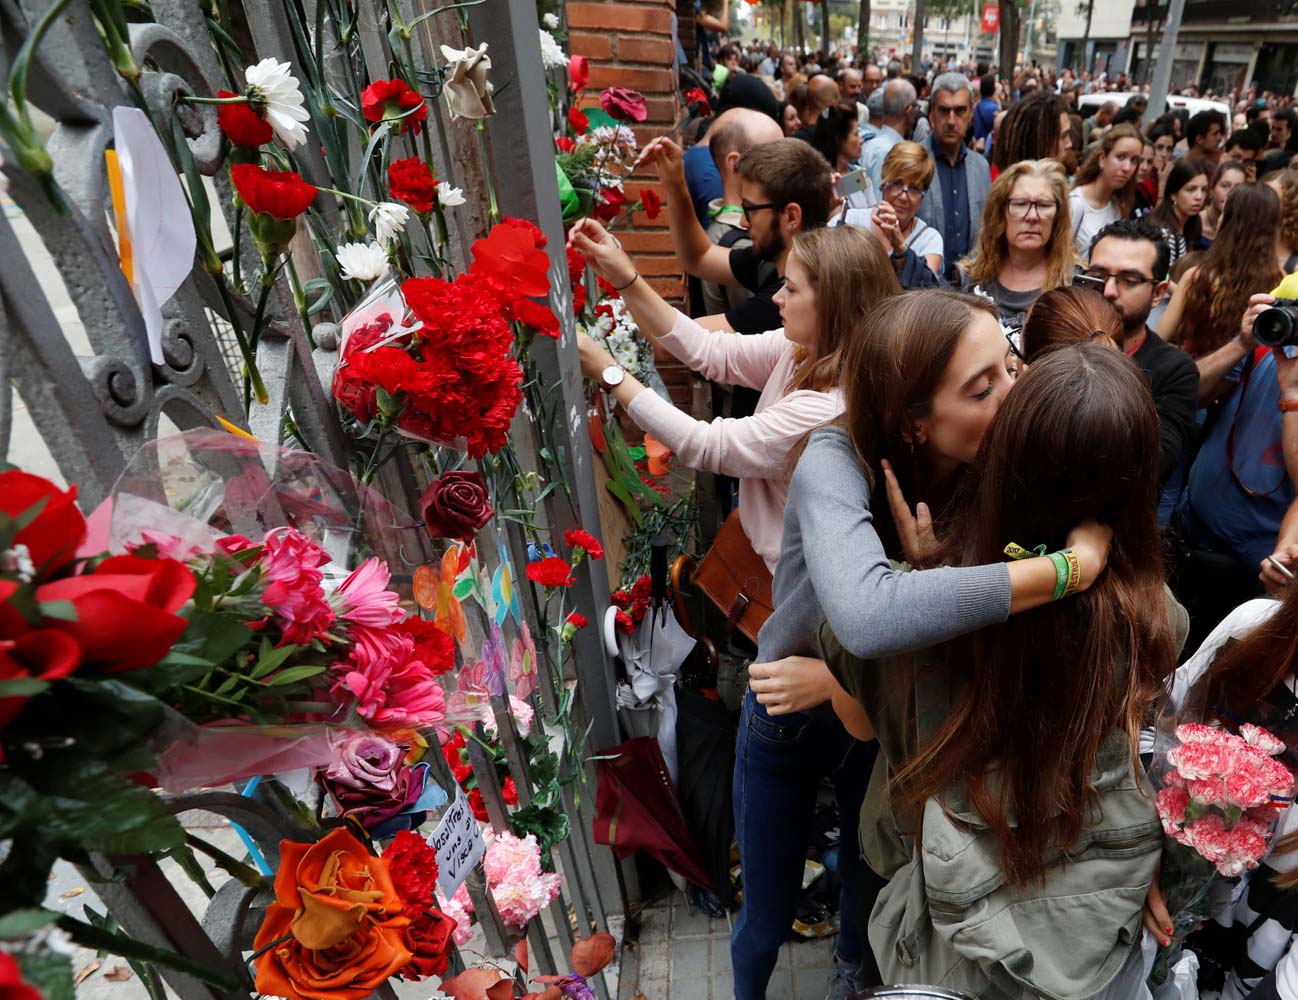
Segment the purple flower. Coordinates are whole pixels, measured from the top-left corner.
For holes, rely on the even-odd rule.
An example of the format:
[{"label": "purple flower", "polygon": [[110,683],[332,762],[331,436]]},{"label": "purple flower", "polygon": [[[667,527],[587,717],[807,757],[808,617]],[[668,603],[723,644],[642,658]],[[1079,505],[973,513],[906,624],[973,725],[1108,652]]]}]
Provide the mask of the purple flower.
[{"label": "purple flower", "polygon": [[372,733],[347,732],[334,740],[335,759],[320,776],[321,783],[333,799],[341,814],[355,816],[366,829],[370,829],[406,811],[416,803],[423,791],[423,782],[405,762],[406,747]]},{"label": "purple flower", "polygon": [[563,997],[572,1000],[595,1000],[594,993],[592,989],[584,978],[573,973],[558,984]]}]

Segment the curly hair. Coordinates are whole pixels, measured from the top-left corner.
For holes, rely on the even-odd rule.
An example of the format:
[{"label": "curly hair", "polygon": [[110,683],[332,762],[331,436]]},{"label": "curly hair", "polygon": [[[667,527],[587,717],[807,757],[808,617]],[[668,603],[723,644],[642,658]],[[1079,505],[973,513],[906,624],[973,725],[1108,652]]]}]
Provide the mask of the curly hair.
[{"label": "curly hair", "polygon": [[982,283],[995,279],[1009,250],[1006,237],[1008,206],[1014,187],[1021,178],[1031,176],[1045,179],[1051,186],[1056,208],[1053,227],[1043,251],[1046,261],[1046,274],[1042,288],[1044,292],[1070,283],[1075,269],[1081,262],[1076,253],[1067,201],[1068,191],[1067,178],[1059,162],[1051,158],[1020,161],[1002,172],[992,187],[985,204],[976,246],[971,254],[957,265],[973,282]]},{"label": "curly hair", "polygon": [[1002,173],[1017,162],[1054,157],[1058,148],[1061,128],[1061,118],[1069,109],[1064,98],[1050,91],[1040,91],[1016,103],[1006,114],[997,131],[992,158],[993,163]]},{"label": "curly hair", "polygon": [[1264,184],[1244,183],[1232,190],[1227,200],[1217,235],[1187,286],[1179,331],[1182,347],[1196,359],[1215,350],[1234,337],[1251,294],[1267,291],[1279,282],[1283,275],[1275,260],[1275,245],[1280,226],[1280,205],[1274,191]]},{"label": "curly hair", "polygon": [[1286,168],[1278,173],[1274,178],[1268,178],[1268,183],[1273,183],[1278,190],[1281,210],[1281,241],[1292,252],[1298,251],[1298,169]]}]

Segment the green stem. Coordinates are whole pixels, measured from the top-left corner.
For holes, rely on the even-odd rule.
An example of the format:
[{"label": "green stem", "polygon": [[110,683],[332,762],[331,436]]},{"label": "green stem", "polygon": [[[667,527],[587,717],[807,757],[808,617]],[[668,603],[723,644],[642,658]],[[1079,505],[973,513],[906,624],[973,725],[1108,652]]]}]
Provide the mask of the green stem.
[{"label": "green stem", "polygon": [[492,167],[487,148],[485,132],[485,122],[482,118],[476,121],[476,132],[483,165],[483,176],[489,199],[489,222],[493,225],[500,221],[501,215],[498,205],[492,172]]},{"label": "green stem", "polygon": [[264,317],[270,291],[273,286],[273,278],[268,272],[262,275],[260,290],[251,333],[246,344],[241,340],[240,347],[244,355],[245,371],[248,380],[245,384],[245,409],[250,408],[251,393],[255,393],[259,403],[265,406],[268,402],[268,395],[256,364],[256,352],[262,330]]},{"label": "green stem", "polygon": [[268,395],[255,360],[255,351],[244,333],[235,304],[231,296],[223,274],[212,275],[225,306],[245,367],[245,411],[248,407],[253,392],[259,403],[265,405],[268,401]]},{"label": "green stem", "polygon": [[183,95],[178,98],[182,103],[201,104],[214,104],[219,105],[243,103],[248,103],[248,99],[246,95],[242,95],[228,98],[220,98],[202,97],[190,95]]},{"label": "green stem", "polygon": [[245,886],[252,888],[262,888],[265,884],[265,880],[257,870],[241,862],[212,844],[191,833],[186,833],[186,843],[191,847],[209,856],[225,871]]},{"label": "green stem", "polygon": [[241,289],[241,242],[244,212],[244,206],[241,200],[235,206],[232,264],[232,280],[236,289]]},{"label": "green stem", "polygon": [[360,478],[361,482],[367,486],[371,483],[381,464],[379,458],[387,431],[387,424],[384,422],[380,424],[379,433],[374,449],[369,458]]},{"label": "green stem", "polygon": [[312,333],[305,294],[302,289],[291,254],[285,256],[290,285],[296,307],[308,341],[313,351],[316,347]]}]

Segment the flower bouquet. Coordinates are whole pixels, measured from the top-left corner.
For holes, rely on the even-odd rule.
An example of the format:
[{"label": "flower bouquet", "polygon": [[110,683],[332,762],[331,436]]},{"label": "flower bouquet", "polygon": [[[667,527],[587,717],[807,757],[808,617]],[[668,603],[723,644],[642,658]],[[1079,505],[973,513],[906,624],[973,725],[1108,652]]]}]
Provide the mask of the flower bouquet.
[{"label": "flower bouquet", "polygon": [[1257,866],[1267,852],[1280,810],[1290,802],[1295,782],[1290,772],[1274,757],[1284,751],[1286,745],[1268,731],[1250,723],[1242,724],[1239,735],[1201,723],[1184,723],[1175,727],[1176,745],[1156,755],[1149,774],[1158,788],[1156,805],[1167,836],[1158,880],[1173,920],[1172,944],[1161,949],[1149,979],[1152,986],[1162,985],[1181,952],[1185,936],[1215,910],[1215,888],[1227,879],[1235,879]]}]

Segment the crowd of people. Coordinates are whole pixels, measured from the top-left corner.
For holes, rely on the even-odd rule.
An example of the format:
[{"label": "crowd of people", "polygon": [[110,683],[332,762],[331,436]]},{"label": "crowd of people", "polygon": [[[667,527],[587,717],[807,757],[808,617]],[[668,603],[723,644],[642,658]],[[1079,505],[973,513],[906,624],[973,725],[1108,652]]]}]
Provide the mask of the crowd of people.
[{"label": "crowd of people", "polygon": [[[628,376],[594,340],[580,338],[581,368],[687,466],[737,479],[737,515],[749,544],[772,573],[773,611],[758,636],[739,725],[732,799],[744,894],[731,941],[736,998],[763,998],[793,917],[818,790],[831,785],[840,811],[841,913],[830,999],[879,983],[923,982],[984,997],[1145,997],[1152,958],[1173,932],[1157,881],[1163,837],[1138,742],[1175,686],[1212,692],[1198,720],[1238,727],[1265,700],[1298,705],[1298,407],[1297,335],[1298,319],[1272,294],[1298,263],[1298,135],[1289,101],[1251,90],[1222,96],[1225,112],[1148,114],[1147,90],[1123,76],[1022,68],[1008,84],[982,65],[907,65],[725,41],[709,53],[715,113],[691,134],[654,138],[639,159],[661,179],[675,252],[691,283],[688,307],[676,309],[642,279],[616,237],[592,219],[576,224],[569,241],[622,296],[644,335],[712,382],[737,388],[715,420],[699,421]],[[1298,998],[1298,856],[1292,839],[1277,836],[1270,856],[1188,944],[1199,956],[1199,988],[1228,998]],[[1108,90],[1122,95],[1081,116],[1078,98]]]}]

